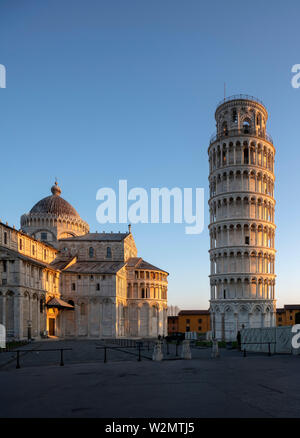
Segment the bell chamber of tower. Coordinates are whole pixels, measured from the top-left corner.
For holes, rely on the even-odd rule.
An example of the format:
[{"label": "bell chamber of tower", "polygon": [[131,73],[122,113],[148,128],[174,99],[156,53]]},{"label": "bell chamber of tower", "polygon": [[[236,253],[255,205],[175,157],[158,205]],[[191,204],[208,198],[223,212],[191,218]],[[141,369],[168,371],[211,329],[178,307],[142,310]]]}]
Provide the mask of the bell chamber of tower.
[{"label": "bell chamber of tower", "polygon": [[276,325],[275,278],[275,233],[274,214],[275,210],[274,187],[274,165],[275,149],[272,138],[266,132],[268,113],[262,102],[252,96],[238,95],[224,99],[218,106],[215,113],[216,125],[216,134],[211,138],[208,150],[209,162],[209,182],[210,196],[209,200],[210,222],[209,226],[210,240],[210,286],[211,292],[210,307],[213,336],[218,339],[231,341],[236,340],[237,332],[244,327],[271,327]]}]

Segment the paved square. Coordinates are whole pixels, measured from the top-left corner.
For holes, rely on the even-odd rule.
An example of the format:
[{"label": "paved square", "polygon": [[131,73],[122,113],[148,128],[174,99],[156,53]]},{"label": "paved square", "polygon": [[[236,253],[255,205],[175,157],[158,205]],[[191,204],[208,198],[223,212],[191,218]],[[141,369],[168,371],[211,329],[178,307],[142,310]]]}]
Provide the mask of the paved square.
[{"label": "paved square", "polygon": [[193,360],[174,360],[174,352],[169,355],[170,359],[162,362],[153,362],[143,357],[141,362],[137,362],[137,355],[129,354],[119,351],[109,351],[108,362],[103,364],[103,351],[95,351],[95,345],[100,342],[88,341],[61,341],[57,342],[45,342],[34,346],[41,348],[54,348],[73,347],[72,352],[65,352],[65,367],[59,366],[59,353],[27,353],[21,357],[21,369],[15,369],[15,360],[4,367],[4,353],[0,353],[0,381],[1,389],[0,412],[1,417],[139,417],[296,417],[300,417],[300,379],[299,374],[300,356],[280,355],[273,356],[250,354],[245,358],[237,351],[221,350],[221,357],[217,359],[210,359],[210,349],[193,350]]}]

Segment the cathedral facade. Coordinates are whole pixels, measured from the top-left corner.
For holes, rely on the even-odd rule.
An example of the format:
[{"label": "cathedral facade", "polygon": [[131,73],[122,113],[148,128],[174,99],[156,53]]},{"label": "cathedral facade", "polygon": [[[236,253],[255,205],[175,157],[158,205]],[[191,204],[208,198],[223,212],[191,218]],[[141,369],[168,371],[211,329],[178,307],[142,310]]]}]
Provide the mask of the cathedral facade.
[{"label": "cathedral facade", "polygon": [[31,338],[38,339],[49,336],[55,336],[61,338],[150,338],[167,335],[167,272],[152,265],[137,255],[137,250],[130,226],[127,233],[90,233],[88,225],[71,205],[61,197],[61,190],[56,182],[51,189],[52,194],[38,202],[29,212],[21,217],[21,230],[0,222],[0,323],[5,326],[7,339],[21,340]]}]

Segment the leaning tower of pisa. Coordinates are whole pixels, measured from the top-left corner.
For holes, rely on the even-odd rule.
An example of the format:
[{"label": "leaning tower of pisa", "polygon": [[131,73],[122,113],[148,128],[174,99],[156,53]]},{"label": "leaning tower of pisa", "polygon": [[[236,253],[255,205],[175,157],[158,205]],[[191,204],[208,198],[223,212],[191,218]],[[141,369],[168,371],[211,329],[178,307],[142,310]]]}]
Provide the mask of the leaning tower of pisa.
[{"label": "leaning tower of pisa", "polygon": [[266,132],[266,126],[268,115],[266,108],[258,99],[245,95],[237,95],[225,99],[218,105],[215,114],[217,133],[211,138],[208,150],[209,160],[209,177],[210,197],[209,201],[210,217],[209,231],[210,235],[210,256],[211,268],[210,277],[211,295],[210,304],[213,335],[218,339],[227,340],[235,340],[237,331],[244,327],[270,327],[276,325],[275,283],[275,273],[274,269],[275,255],[274,240],[275,234],[274,213],[275,208],[274,191],[274,162],[275,150],[272,139]]}]

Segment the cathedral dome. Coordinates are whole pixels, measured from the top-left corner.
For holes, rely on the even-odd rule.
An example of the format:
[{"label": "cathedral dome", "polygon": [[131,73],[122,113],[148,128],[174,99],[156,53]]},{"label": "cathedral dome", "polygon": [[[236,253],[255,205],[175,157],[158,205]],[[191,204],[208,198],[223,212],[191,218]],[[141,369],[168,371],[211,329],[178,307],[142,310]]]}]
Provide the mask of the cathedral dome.
[{"label": "cathedral dome", "polygon": [[31,214],[51,214],[57,216],[61,216],[66,215],[75,217],[80,218],[79,214],[77,212],[66,200],[61,197],[61,190],[56,181],[51,189],[52,195],[44,198],[35,204],[30,211]]}]

